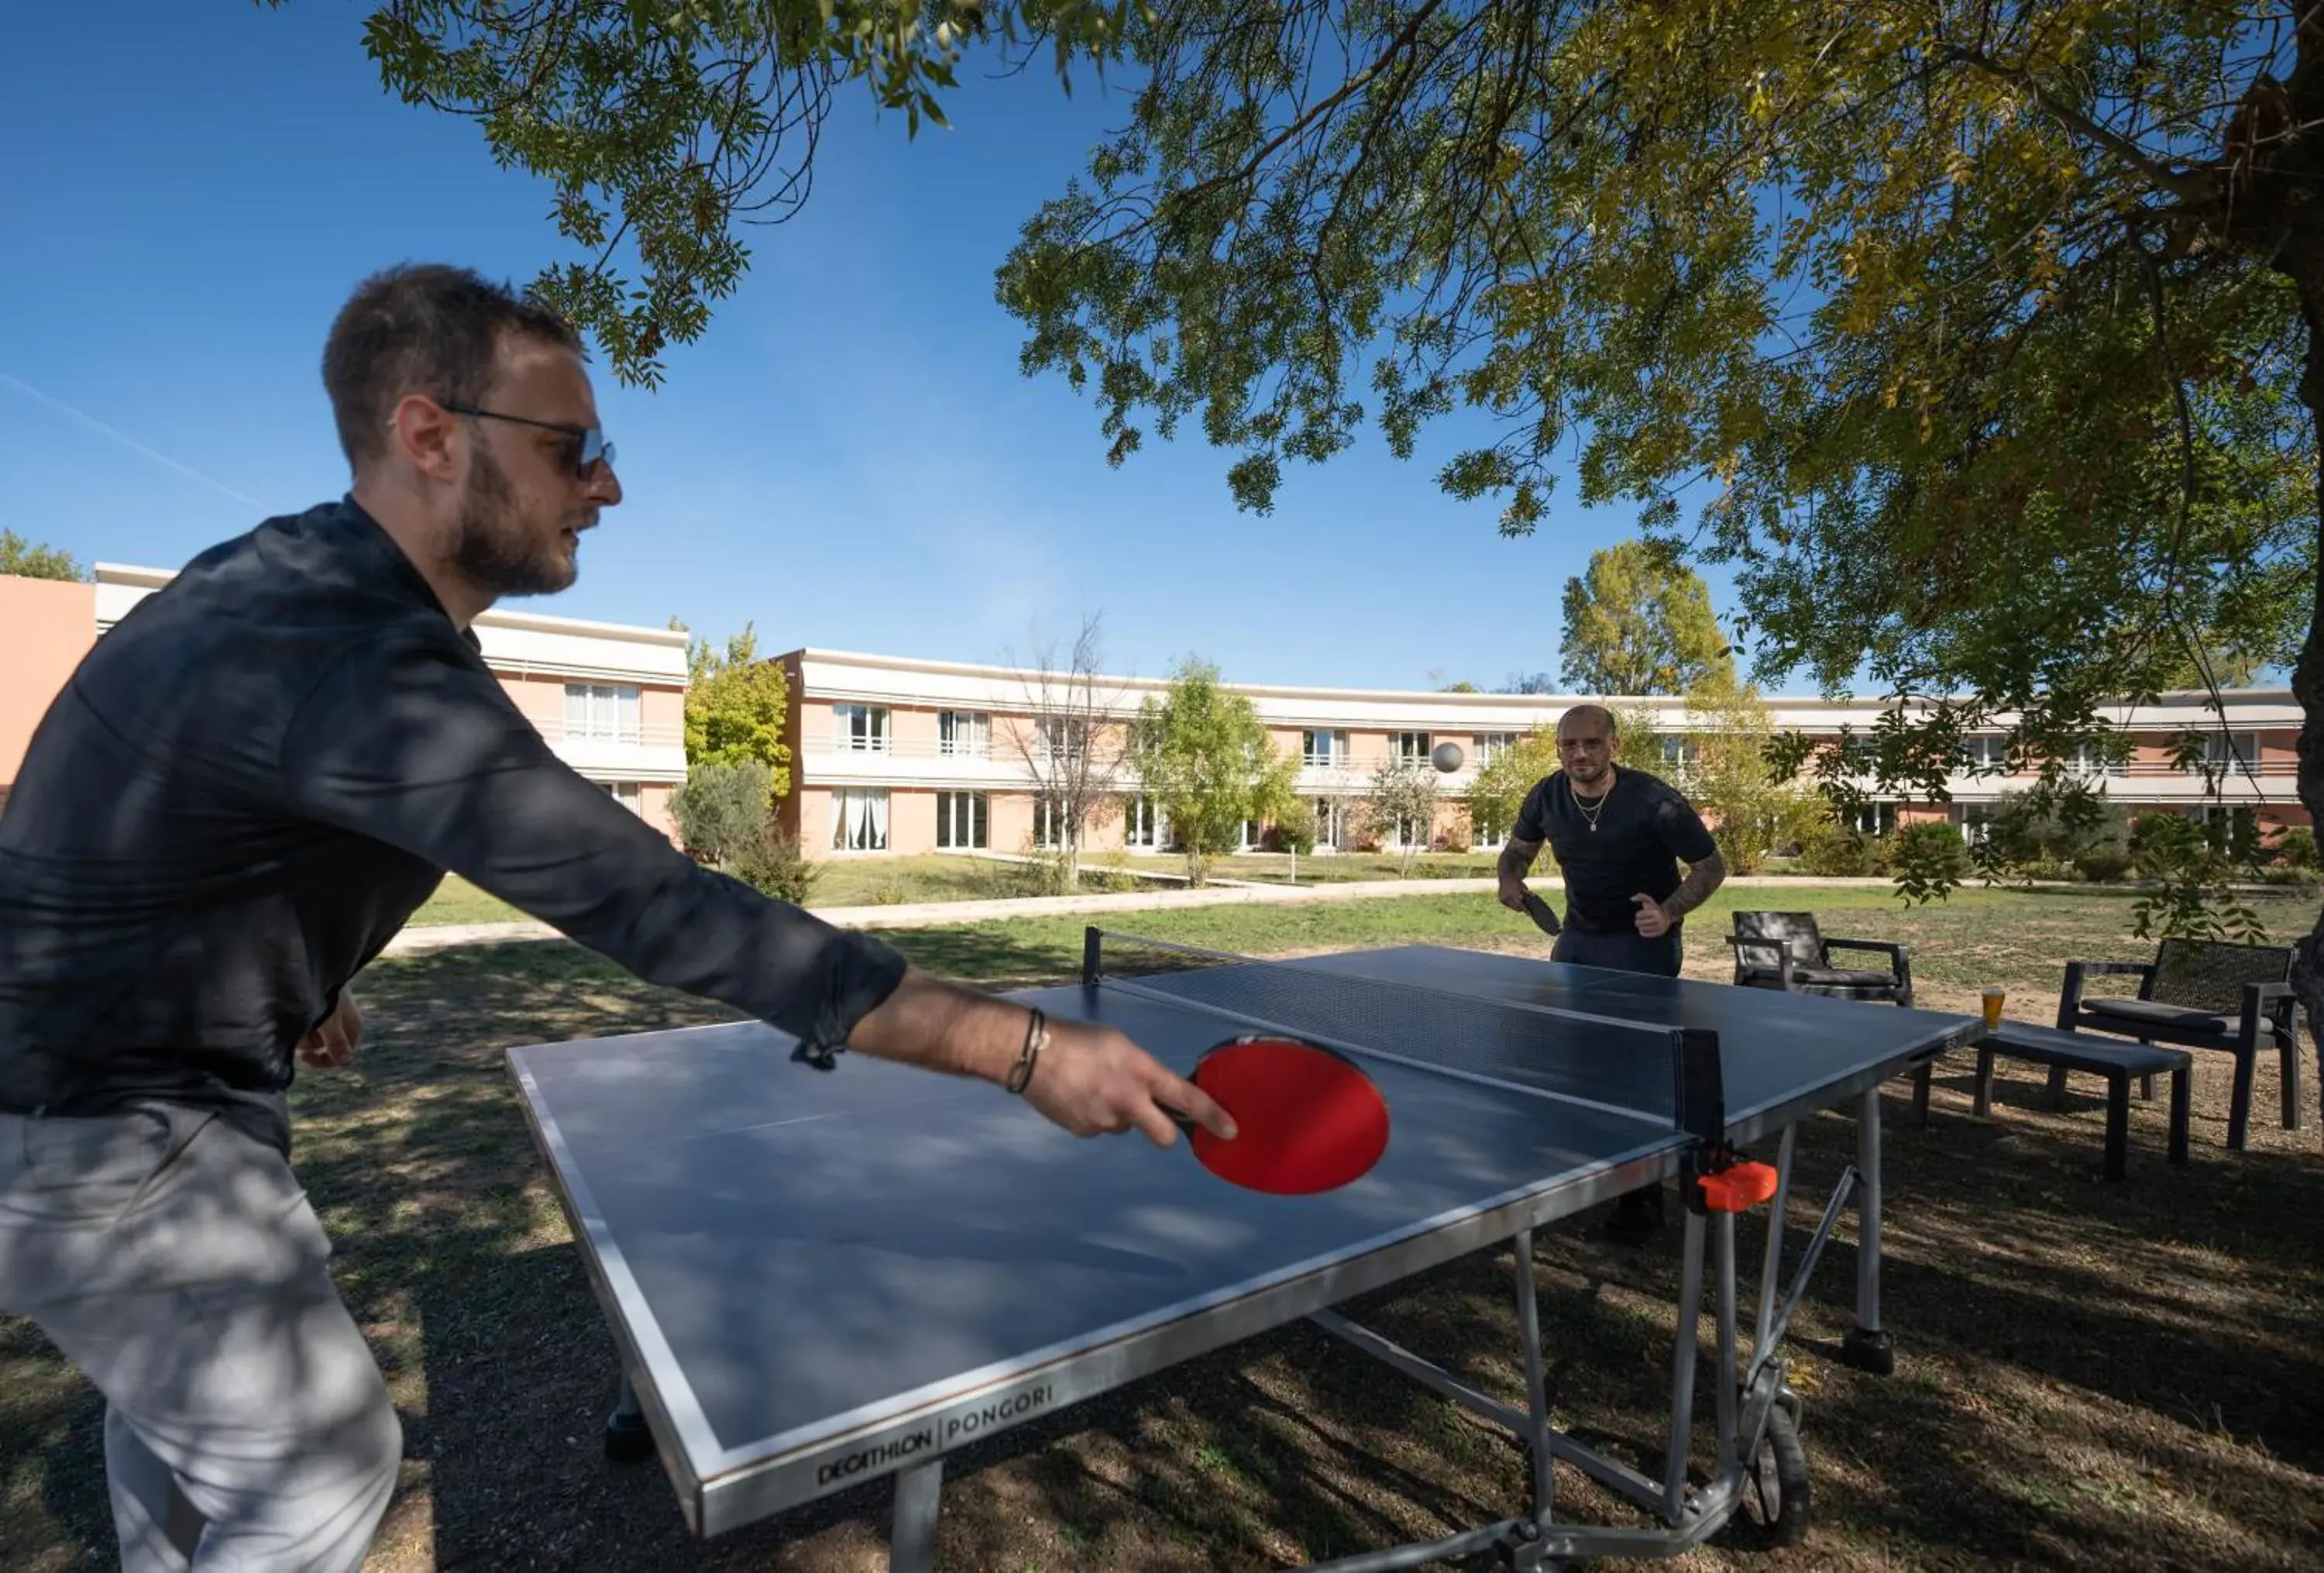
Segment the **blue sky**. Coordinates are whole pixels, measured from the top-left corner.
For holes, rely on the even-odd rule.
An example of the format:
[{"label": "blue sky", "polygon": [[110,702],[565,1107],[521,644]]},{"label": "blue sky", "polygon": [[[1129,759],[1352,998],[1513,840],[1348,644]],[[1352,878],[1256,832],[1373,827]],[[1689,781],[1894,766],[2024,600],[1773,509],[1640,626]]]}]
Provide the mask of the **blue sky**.
[{"label": "blue sky", "polygon": [[[1102,611],[1108,667],[1146,676],[1199,653],[1240,680],[1423,687],[1558,669],[1560,589],[1593,550],[1633,533],[1627,509],[1582,510],[1565,483],[1533,538],[1502,540],[1493,504],[1455,504],[1433,480],[1455,433],[1434,430],[1413,462],[1396,461],[1374,432],[1327,467],[1292,467],[1270,516],[1238,513],[1224,485],[1231,456],[1185,434],[1109,469],[1094,407],[1056,378],[1019,375],[1019,328],[992,301],[991,275],[1025,217],[1082,167],[1086,147],[1122,113],[1084,76],[1070,101],[1042,70],[1004,83],[973,82],[947,108],[955,126],[912,140],[855,89],[836,97],[805,211],[753,235],[754,266],[700,341],[669,353],[664,386],[650,393],[596,377],[628,498],[586,541],[580,583],[527,609],[657,625],[674,614],[715,640],[753,620],[764,652],[810,644],[955,660],[1006,660]],[[0,137],[14,155],[0,169],[0,459],[12,483],[0,524],[90,560],[174,567],[208,544],[346,489],[317,366],[330,315],[364,272],[401,258],[454,260],[519,281],[571,254],[550,222],[543,187],[495,166],[474,126],[391,98],[360,46],[365,1],[124,0],[108,5],[0,7]],[[1733,610],[1725,578],[1707,572],[1720,614]]]}]

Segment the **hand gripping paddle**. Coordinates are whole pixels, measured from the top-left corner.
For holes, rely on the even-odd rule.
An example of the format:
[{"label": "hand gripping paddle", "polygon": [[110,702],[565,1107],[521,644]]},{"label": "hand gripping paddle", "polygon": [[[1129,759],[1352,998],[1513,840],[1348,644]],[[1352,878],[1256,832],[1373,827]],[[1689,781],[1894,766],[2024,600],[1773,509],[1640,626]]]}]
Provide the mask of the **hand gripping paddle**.
[{"label": "hand gripping paddle", "polygon": [[1249,1035],[1217,1044],[1198,1060],[1190,1079],[1230,1114],[1238,1129],[1234,1140],[1222,1141],[1183,1116],[1175,1116],[1189,1135],[1194,1157],[1212,1173],[1233,1185],[1275,1195],[1306,1195],[1330,1190],[1359,1180],[1372,1168],[1388,1143],[1389,1120],[1386,1101],[1372,1079],[1347,1057],[1315,1044],[1281,1036]]}]

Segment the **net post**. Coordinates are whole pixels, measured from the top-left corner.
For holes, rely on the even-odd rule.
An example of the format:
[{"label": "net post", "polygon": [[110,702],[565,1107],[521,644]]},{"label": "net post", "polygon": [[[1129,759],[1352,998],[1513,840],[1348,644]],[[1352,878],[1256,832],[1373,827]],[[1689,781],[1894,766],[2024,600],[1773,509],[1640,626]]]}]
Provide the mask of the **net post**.
[{"label": "net post", "polygon": [[1095,925],[1085,925],[1082,982],[1084,987],[1093,987],[1097,985],[1100,969],[1102,930]]}]

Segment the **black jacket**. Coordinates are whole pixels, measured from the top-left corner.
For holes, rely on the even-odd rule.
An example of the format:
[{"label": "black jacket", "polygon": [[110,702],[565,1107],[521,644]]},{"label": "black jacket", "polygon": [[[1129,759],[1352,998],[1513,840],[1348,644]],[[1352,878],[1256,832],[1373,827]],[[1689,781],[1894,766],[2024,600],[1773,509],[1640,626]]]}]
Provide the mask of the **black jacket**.
[{"label": "black jacket", "polygon": [[97,642],[41,721],[0,819],[0,1109],[88,1112],[151,1095],[217,1106],[286,1152],[293,1048],[450,870],[650,981],[730,1004],[811,1044],[835,1045],[897,985],[904,966],[895,952],[703,867],[553,754],[394,541],[351,499],[279,518],[205,552]]}]

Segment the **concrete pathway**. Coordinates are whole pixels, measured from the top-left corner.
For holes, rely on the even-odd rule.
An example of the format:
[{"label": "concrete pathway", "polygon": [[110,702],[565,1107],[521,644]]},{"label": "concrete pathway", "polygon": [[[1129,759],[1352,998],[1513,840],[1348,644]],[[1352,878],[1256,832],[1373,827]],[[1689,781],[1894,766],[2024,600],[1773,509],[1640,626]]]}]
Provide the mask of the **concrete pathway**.
[{"label": "concrete pathway", "polygon": [[[1078,893],[1071,896],[1009,898],[810,909],[818,916],[842,928],[867,930],[918,928],[1037,917],[1241,904],[1298,904],[1452,894],[1490,896],[1498,882],[1490,877],[1340,882],[1297,886],[1240,884],[1201,888]],[[408,927],[386,946],[385,955],[415,954],[467,946],[560,939],[557,930],[534,921]],[[1725,884],[1729,887],[1835,886],[1887,887],[1892,882],[1880,876],[1807,880],[1799,875],[1731,876]],[[1537,890],[1562,889],[1562,878],[1536,876],[1527,883]]]}]

